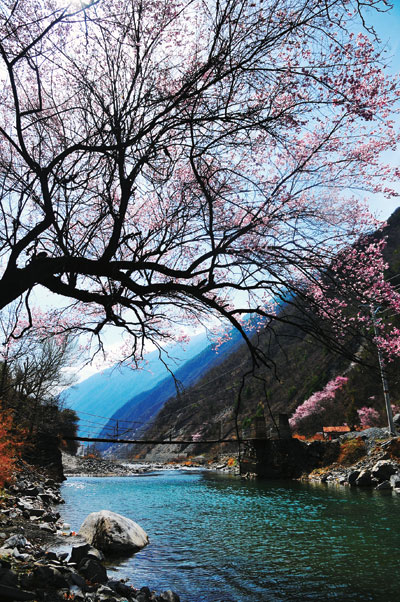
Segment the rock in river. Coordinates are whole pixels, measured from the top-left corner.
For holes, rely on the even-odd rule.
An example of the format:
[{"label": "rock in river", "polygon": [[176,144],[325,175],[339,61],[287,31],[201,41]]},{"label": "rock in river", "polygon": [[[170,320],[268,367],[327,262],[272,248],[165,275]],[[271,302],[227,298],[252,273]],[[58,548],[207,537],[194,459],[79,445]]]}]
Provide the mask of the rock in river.
[{"label": "rock in river", "polygon": [[392,462],[388,460],[379,460],[373,467],[371,471],[372,477],[377,478],[380,482],[389,480],[392,475],[396,474],[398,467]]},{"label": "rock in river", "polygon": [[135,552],[143,548],[149,543],[149,539],[146,533],[139,525],[132,520],[107,510],[103,510],[89,514],[80,528],[79,533],[89,544],[105,552],[116,554]]}]

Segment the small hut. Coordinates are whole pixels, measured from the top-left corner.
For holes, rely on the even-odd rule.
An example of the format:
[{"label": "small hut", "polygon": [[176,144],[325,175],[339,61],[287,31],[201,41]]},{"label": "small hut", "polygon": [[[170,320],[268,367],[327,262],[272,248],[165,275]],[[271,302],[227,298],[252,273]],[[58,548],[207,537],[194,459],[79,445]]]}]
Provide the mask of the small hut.
[{"label": "small hut", "polygon": [[347,426],[333,426],[323,427],[324,438],[328,440],[331,440],[338,437],[340,435],[351,431],[350,427],[346,425]]}]

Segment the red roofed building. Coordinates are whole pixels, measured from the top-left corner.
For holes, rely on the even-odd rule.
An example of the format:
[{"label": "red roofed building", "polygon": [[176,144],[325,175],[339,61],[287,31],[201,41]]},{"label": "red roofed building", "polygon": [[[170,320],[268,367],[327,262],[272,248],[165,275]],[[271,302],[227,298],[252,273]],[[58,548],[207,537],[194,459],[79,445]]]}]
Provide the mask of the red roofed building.
[{"label": "red roofed building", "polygon": [[347,426],[333,426],[323,427],[323,429],[324,437],[329,440],[332,440],[332,438],[336,438],[341,434],[343,434],[351,431],[350,427],[346,425]]}]

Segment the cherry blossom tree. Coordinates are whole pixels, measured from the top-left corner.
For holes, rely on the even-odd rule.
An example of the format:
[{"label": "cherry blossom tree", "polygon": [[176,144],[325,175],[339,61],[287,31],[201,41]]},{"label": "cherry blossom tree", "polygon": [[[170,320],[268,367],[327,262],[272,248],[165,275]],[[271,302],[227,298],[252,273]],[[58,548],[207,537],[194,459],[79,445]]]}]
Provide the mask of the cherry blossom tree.
[{"label": "cherry blossom tree", "polygon": [[[323,338],[321,328],[305,318],[304,299],[326,298],[321,279],[338,252],[350,253],[354,242],[377,226],[362,199],[362,191],[391,193],[389,167],[379,162],[379,155],[397,144],[391,115],[399,93],[384,71],[385,56],[364,12],[389,10],[384,0],[92,0],[77,2],[4,0],[0,10],[0,257],[0,309],[16,301],[26,328],[38,321],[30,305],[31,292],[39,286],[66,299],[66,307],[52,315],[50,331],[88,332],[99,339],[108,324],[131,334],[126,354],[138,359],[145,339],[158,343],[180,337],[180,325],[217,317],[239,329],[245,338],[244,315],[260,315],[264,326],[274,319],[293,321],[293,313],[282,311],[282,304],[301,307],[299,325]],[[334,322],[337,311],[327,311]],[[340,345],[334,335],[330,345]]]},{"label": "cherry blossom tree", "polygon": [[345,386],[348,381],[347,377],[338,376],[330,381],[321,391],[317,391],[301,404],[296,409],[289,421],[291,428],[302,433],[313,434],[324,425],[324,420],[330,420],[335,413],[339,415],[339,421],[341,415],[343,415],[342,407],[337,412],[337,393]]}]

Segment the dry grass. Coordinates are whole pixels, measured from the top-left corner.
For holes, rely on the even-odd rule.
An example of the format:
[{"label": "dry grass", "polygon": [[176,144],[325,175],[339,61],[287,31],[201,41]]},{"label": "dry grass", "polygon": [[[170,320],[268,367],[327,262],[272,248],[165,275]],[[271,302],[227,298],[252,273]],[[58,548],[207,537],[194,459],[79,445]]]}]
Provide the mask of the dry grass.
[{"label": "dry grass", "polygon": [[364,457],[367,453],[367,449],[365,443],[359,438],[354,438],[341,443],[339,456],[337,461],[339,465],[350,466],[358,461]]},{"label": "dry grass", "polygon": [[400,437],[394,439],[392,439],[390,443],[386,448],[387,453],[389,454],[391,459],[396,460],[400,460]]}]

